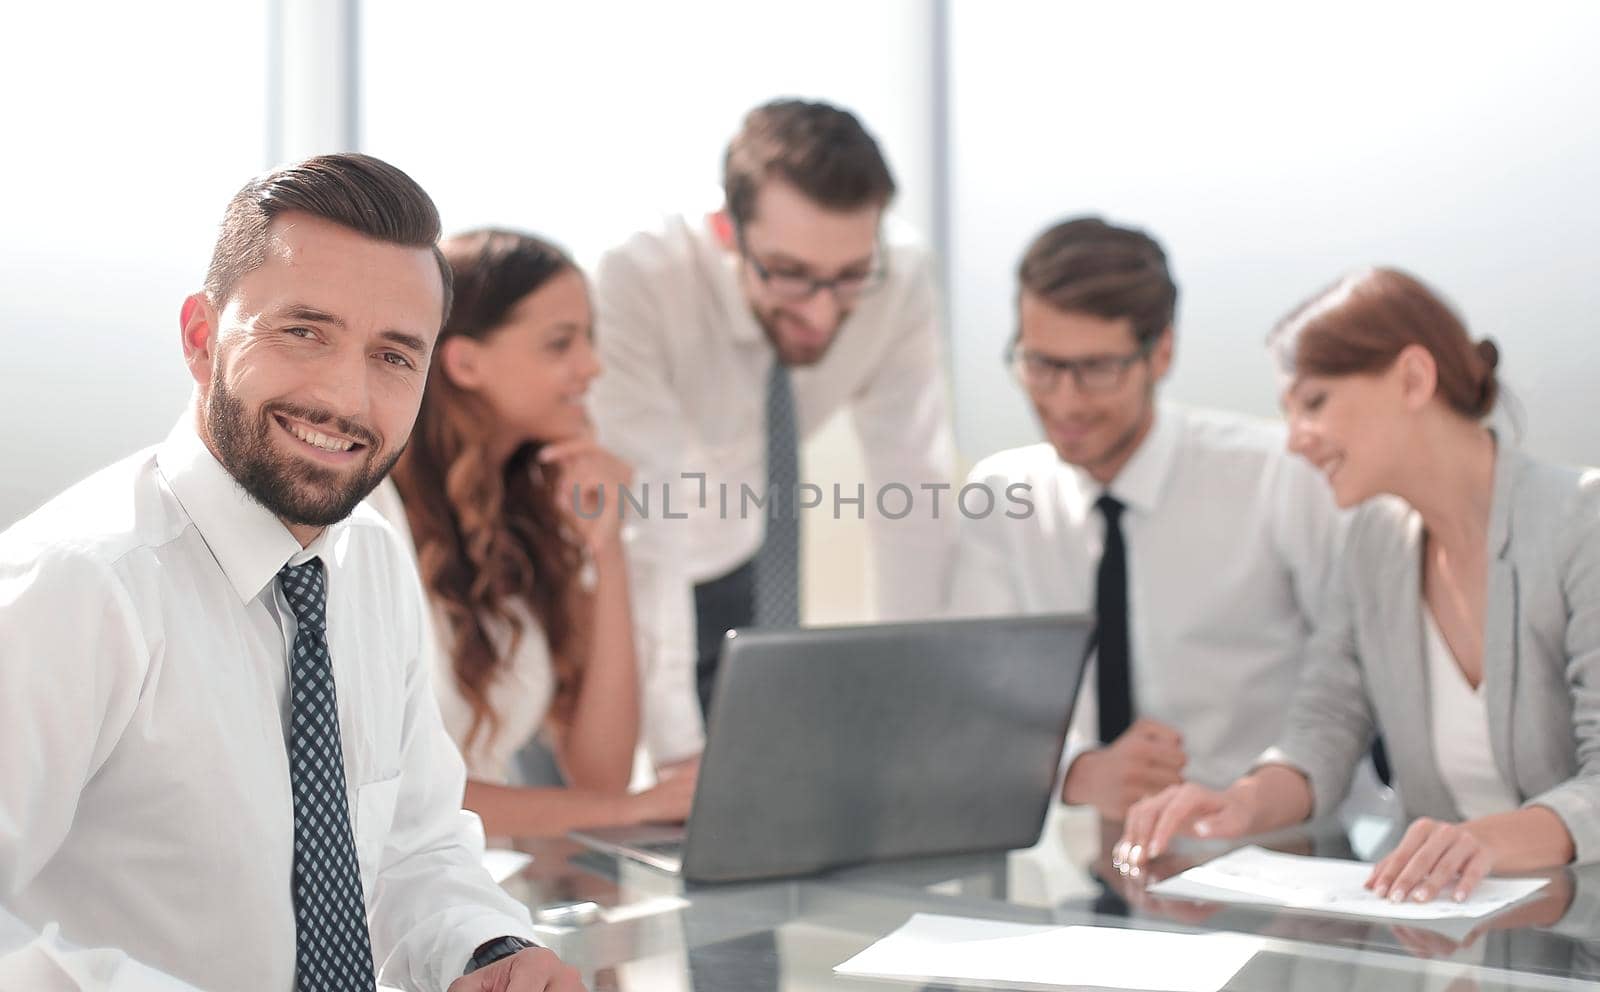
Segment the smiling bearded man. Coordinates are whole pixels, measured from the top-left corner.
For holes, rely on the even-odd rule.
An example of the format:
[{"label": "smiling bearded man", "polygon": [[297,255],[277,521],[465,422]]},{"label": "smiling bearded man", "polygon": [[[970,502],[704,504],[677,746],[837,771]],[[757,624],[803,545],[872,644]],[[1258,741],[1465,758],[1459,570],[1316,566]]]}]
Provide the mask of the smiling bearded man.
[{"label": "smiling bearded man", "polygon": [[165,442],[99,472],[0,535],[0,755],[0,821],[0,988],[372,992],[376,980],[415,992],[571,992],[582,987],[576,973],[534,942],[529,913],[488,877],[470,826],[462,822],[463,763],[442,725],[421,653],[420,598],[415,573],[393,531],[361,501],[399,456],[417,415],[434,342],[450,304],[450,276],[436,247],[439,217],[427,194],[395,167],[363,155],[327,155],[283,168],[248,183],[230,202],[203,289],[183,300],[178,330],[195,397]]}]

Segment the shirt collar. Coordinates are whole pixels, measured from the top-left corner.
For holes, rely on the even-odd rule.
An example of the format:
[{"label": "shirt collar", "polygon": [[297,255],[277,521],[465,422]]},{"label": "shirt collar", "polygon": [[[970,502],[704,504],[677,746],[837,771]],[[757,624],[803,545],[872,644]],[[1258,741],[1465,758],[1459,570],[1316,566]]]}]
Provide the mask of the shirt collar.
[{"label": "shirt collar", "polygon": [[1177,454],[1181,431],[1181,415],[1179,410],[1159,403],[1153,414],[1154,420],[1149,432],[1109,486],[1103,486],[1081,467],[1070,466],[1078,490],[1087,506],[1092,504],[1102,492],[1107,492],[1127,506],[1143,513],[1153,512],[1158,506]]},{"label": "shirt collar", "polygon": [[740,257],[737,251],[727,251],[718,240],[712,228],[712,218],[708,212],[696,230],[706,262],[707,270],[726,315],[730,336],[737,343],[765,343],[765,336],[740,286]]},{"label": "shirt collar", "polygon": [[326,569],[332,566],[332,556],[326,552],[337,538],[338,524],[325,529],[310,546],[303,548],[282,522],[244,490],[198,437],[195,427],[195,412],[192,407],[183,414],[156,454],[158,468],[243,604],[254,600],[274,579],[285,563],[297,564],[321,555]]}]

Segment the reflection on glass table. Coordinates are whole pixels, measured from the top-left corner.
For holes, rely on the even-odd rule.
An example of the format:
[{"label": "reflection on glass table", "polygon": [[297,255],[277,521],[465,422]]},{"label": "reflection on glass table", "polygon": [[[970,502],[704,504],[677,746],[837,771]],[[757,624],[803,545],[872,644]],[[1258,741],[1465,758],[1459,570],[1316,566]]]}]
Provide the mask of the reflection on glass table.
[{"label": "reflection on glass table", "polygon": [[1466,927],[1389,925],[1376,921],[1318,916],[1306,911],[1161,899],[1145,891],[1154,882],[1247,842],[1290,853],[1353,858],[1353,846],[1373,857],[1358,828],[1327,822],[1237,843],[1199,842],[1180,847],[1135,876],[1112,865],[1109,850],[1119,831],[1083,810],[1056,808],[1036,846],[1021,850],[860,866],[796,880],[686,888],[677,877],[567,841],[526,842],[536,860],[506,885],[532,908],[544,940],[580,969],[593,992],[807,992],[821,990],[1003,988],[1008,986],[907,984],[837,977],[832,969],[922,913],[1031,924],[1080,925],[1183,932],[1232,932],[1259,936],[1263,947],[1225,986],[1240,992],[1315,992],[1350,989],[1431,992],[1593,988],[1600,979],[1600,866],[1558,872],[1536,896]]}]

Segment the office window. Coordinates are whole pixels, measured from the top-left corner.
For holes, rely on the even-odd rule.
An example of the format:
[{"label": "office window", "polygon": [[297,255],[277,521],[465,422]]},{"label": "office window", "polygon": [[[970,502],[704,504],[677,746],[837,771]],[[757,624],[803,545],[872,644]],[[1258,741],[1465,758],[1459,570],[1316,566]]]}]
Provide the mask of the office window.
[{"label": "office window", "polygon": [[178,306],[202,281],[217,223],[229,196],[266,163],[266,1],[224,3],[182,0],[159,4],[27,4],[8,11],[0,48],[0,86],[6,94],[0,184],[6,205],[4,234],[0,236],[0,340],[4,341],[5,388],[0,391],[0,528],[7,526],[97,467],[163,438],[187,400],[191,382],[182,361],[178,335]]},{"label": "office window", "polygon": [[777,95],[829,98],[857,111],[883,144],[903,190],[899,210],[924,231],[928,221],[927,3],[910,0],[868,4],[829,0],[800,7],[717,0],[672,4],[612,0],[583,4],[508,4],[475,0],[446,6],[414,0],[365,5],[361,14],[361,147],[403,167],[435,195],[451,231],[484,224],[512,224],[552,237],[585,261],[655,215],[703,203],[716,194],[722,149],[746,110]]},{"label": "office window", "polygon": [[1510,388],[1527,408],[1526,445],[1543,456],[1592,464],[1600,460],[1600,398],[1591,381],[1599,365],[1600,261],[1600,132],[1592,124],[1600,74],[1591,43],[1600,33],[1600,6],[1575,0],[1546,0],[1509,11],[1494,5],[1347,3],[1335,7],[1261,3],[1125,5],[1005,1],[951,5],[952,310],[960,442],[970,456],[1038,438],[1031,415],[996,358],[1013,323],[1014,266],[1027,242],[1048,222],[1085,211],[1148,227],[1168,248],[1181,288],[1177,361],[1168,394],[1183,400],[1276,416],[1276,383],[1261,344],[1274,320],[1352,266],[1376,263],[1410,268],[1458,304],[1474,333],[1498,339]]}]

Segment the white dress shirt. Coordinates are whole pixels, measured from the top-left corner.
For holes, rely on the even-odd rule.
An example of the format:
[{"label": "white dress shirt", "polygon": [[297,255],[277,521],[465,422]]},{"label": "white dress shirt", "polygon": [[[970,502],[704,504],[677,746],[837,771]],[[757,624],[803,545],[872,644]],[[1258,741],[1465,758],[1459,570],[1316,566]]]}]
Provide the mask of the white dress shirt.
[{"label": "white dress shirt", "polygon": [[36,933],[58,922],[61,937],[82,948],[117,948],[142,964],[205,989],[292,992],[295,978],[296,926],[292,893],[293,813],[286,743],[288,657],[296,624],[275,578],[281,566],[320,556],[327,572],[327,637],[336,682],[340,733],[353,829],[380,981],[406,989],[444,992],[481,943],[505,934],[533,938],[527,910],[496,886],[481,866],[472,816],[459,811],[464,782],[461,759],[445,733],[419,651],[421,602],[414,572],[387,524],[365,507],[303,549],[280,522],[242,491],[194,433],[190,411],[164,443],[100,471],[0,535],[0,835],[0,899],[14,919]]},{"label": "white dress shirt", "polygon": [[[1337,553],[1343,523],[1324,482],[1303,461],[1286,453],[1281,428],[1230,415],[1161,404],[1153,429],[1108,489],[1127,506],[1121,520],[1127,552],[1131,671],[1135,716],[1149,716],[1180,731],[1189,760],[1184,778],[1220,789],[1245,772],[1275,738],[1296,682],[1302,650]],[[997,511],[982,519],[965,519],[952,577],[951,608],[957,614],[997,615],[1062,611],[1092,614],[1105,523],[1093,504],[1106,490],[1086,473],[1061,461],[1048,443],[998,453],[977,464],[969,480],[994,490]],[[1064,766],[1098,741],[1095,668],[1091,662],[1076,705]],[[1027,514],[1005,490],[1025,483],[1033,509]]]},{"label": "white dress shirt", "polygon": [[1440,777],[1464,818],[1469,819],[1516,810],[1524,804],[1499,772],[1491,744],[1487,703],[1482,682],[1476,687],[1471,686],[1438,627],[1430,608],[1422,603],[1428,672],[1427,678],[1433,748],[1438,761]]},{"label": "white dress shirt", "polygon": [[[763,510],[742,511],[741,485],[761,496],[766,486],[765,389],[775,353],[738,285],[738,257],[717,243],[704,217],[674,216],[608,253],[599,262],[595,279],[598,341],[605,369],[594,385],[592,405],[602,441],[634,465],[638,484],[650,483],[652,504],[633,552],[680,566],[679,582],[698,583],[722,576],[753,557],[765,537]],[[943,345],[931,271],[924,254],[886,227],[887,281],[859,303],[820,362],[791,370],[797,427],[803,440],[843,407],[851,411],[870,477],[863,504],[839,503],[839,512],[866,516],[875,549],[877,615],[885,619],[936,614],[953,536],[949,490],[939,495],[940,514],[932,513],[935,495],[921,485],[951,486],[956,473]],[[910,514],[896,520],[878,512],[878,488],[895,482],[917,498]],[[690,598],[663,585],[637,592],[662,617],[693,606]],[[823,503],[809,514],[833,513],[836,480],[806,477],[802,464],[802,482],[820,486]],[[661,483],[670,485],[670,513],[687,513],[687,519],[666,519],[661,502]],[[889,515],[901,514],[906,497],[892,490],[885,498]],[[683,479],[682,473],[705,473],[703,503],[701,482]],[[860,495],[854,485],[839,491],[847,501]]]},{"label": "white dress shirt", "polygon": [[[436,603],[424,613],[423,650],[427,657],[445,726],[463,752],[469,776],[478,781],[504,785],[513,779],[514,756],[543,729],[555,691],[555,676],[548,642],[538,619],[522,600],[512,600],[507,607],[516,613],[521,624],[521,636],[511,653],[511,631],[493,623],[489,632],[497,652],[508,659],[485,689],[497,721],[492,731],[486,725],[467,749],[473,710],[456,682],[450,650],[447,619]],[[636,623],[636,650],[639,667],[641,739],[650,760],[658,766],[693,757],[703,749],[704,739],[692,661],[687,651],[656,650],[650,636],[656,625]],[[385,480],[369,498],[370,504],[394,526],[414,563],[417,558],[403,501],[391,480]],[[646,563],[629,556],[630,586],[639,584]]]}]

